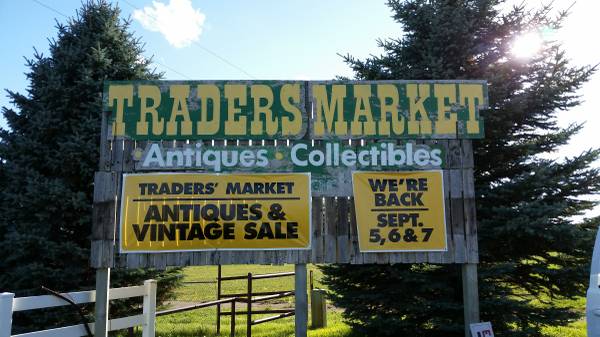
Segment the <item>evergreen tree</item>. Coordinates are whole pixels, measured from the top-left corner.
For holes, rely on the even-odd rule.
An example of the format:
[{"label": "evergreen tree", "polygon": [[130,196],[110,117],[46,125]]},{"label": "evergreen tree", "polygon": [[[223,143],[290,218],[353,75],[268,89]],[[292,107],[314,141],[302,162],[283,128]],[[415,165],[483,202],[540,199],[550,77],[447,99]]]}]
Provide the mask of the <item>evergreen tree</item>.
[{"label": "evergreen tree", "polygon": [[[480,260],[479,271],[479,289],[482,319],[491,321],[498,336],[541,336],[541,326],[549,324],[563,324],[581,314],[573,310],[552,305],[552,300],[585,294],[595,227],[588,222],[576,223],[572,217],[582,215],[596,204],[581,196],[598,193],[600,186],[600,172],[591,166],[600,154],[598,150],[588,150],[575,157],[561,160],[546,159],[582,128],[581,123],[560,129],[555,118],[581,102],[576,92],[593,74],[595,67],[577,67],[570,64],[558,41],[546,41],[538,54],[527,60],[519,59],[511,55],[511,44],[519,34],[560,29],[567,12],[552,16],[550,7],[533,10],[518,5],[507,13],[499,11],[502,0],[390,0],[388,4],[404,33],[399,38],[377,41],[383,49],[383,55],[360,60],[347,55],[345,59],[359,80],[415,79],[486,79],[489,84],[489,109],[481,112],[485,125],[485,139],[474,141],[477,208]],[[463,336],[463,314],[460,265],[418,265],[352,266],[342,265],[325,267],[326,282],[332,289],[335,304],[344,308],[347,321],[360,331],[375,336]]]},{"label": "evergreen tree", "polygon": [[[130,23],[119,18],[120,10],[103,0],[85,2],[75,16],[65,24],[57,23],[58,36],[50,42],[49,57],[36,52],[33,58],[27,61],[29,86],[26,94],[8,91],[9,96],[16,109],[2,108],[9,127],[0,133],[0,275],[0,290],[14,292],[19,296],[41,294],[41,285],[60,291],[73,291],[93,287],[95,274],[89,266],[93,181],[94,172],[98,170],[101,113],[101,96],[104,80],[158,79],[162,76],[150,68],[151,61],[142,56],[142,43],[128,31]],[[162,273],[152,270],[140,270],[131,272],[116,271],[112,286],[117,286],[121,283],[138,283],[147,278],[156,278],[163,281],[159,288],[163,297],[174,287],[179,271],[173,270]],[[31,320],[16,323],[31,324]]]}]

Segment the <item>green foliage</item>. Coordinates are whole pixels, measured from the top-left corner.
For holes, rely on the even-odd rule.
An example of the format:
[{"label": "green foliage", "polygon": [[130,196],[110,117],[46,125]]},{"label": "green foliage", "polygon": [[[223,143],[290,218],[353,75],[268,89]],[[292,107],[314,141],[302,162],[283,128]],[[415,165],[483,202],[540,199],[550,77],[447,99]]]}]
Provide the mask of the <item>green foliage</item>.
[{"label": "green foliage", "polygon": [[[553,17],[549,6],[534,11],[518,6],[503,14],[498,9],[502,1],[491,0],[453,1],[446,0],[420,1],[389,0],[393,18],[402,25],[403,34],[400,38],[378,41],[385,54],[361,60],[346,55],[345,60],[354,71],[357,79],[486,79],[489,84],[489,110],[481,112],[486,124],[485,139],[474,142],[476,169],[475,173],[480,257],[479,278],[482,320],[491,320],[498,336],[541,336],[545,325],[564,325],[581,314],[567,308],[535,304],[543,299],[547,302],[584,294],[595,227],[591,222],[577,223],[572,217],[582,215],[596,204],[582,196],[599,193],[600,173],[592,165],[600,156],[599,150],[588,150],[576,157],[563,160],[546,159],[581,129],[580,123],[560,129],[555,118],[580,103],[576,92],[593,74],[595,67],[578,67],[571,65],[557,42],[547,41],[540,52],[529,60],[518,59],[509,53],[513,39],[523,32],[559,29],[567,13],[562,12]],[[365,334],[381,336],[463,336],[462,292],[459,266],[406,265],[361,267],[340,265],[324,268],[327,283],[333,291],[333,301],[344,309],[349,323]]]},{"label": "green foliage", "polygon": [[[102,85],[104,80],[158,79],[161,75],[150,69],[150,61],[142,57],[142,45],[128,30],[130,25],[119,18],[120,11],[105,0],[85,2],[75,16],[65,24],[57,23],[57,37],[51,40],[48,57],[35,51],[33,59],[27,60],[29,86],[26,94],[8,91],[9,96],[16,109],[2,108],[9,128],[0,132],[0,275],[0,290],[14,292],[19,296],[41,294],[40,285],[64,292],[93,288],[95,273],[89,266],[89,255],[92,207],[93,175],[98,168]],[[171,291],[174,278],[172,274],[150,271],[116,272],[112,286],[140,282],[149,277],[164,278],[162,286]],[[17,326],[48,321],[36,319],[16,320]],[[64,317],[59,311],[55,316]]]}]

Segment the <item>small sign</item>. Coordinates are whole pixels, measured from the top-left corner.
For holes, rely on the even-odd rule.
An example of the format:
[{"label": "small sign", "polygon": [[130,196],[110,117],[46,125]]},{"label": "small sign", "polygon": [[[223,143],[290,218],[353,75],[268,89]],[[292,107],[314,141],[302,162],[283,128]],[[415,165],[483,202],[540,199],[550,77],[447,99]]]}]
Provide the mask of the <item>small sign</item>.
[{"label": "small sign", "polygon": [[353,185],[355,201],[355,207],[359,238],[359,247],[361,252],[404,251],[445,251],[447,247],[443,182],[442,171],[415,171],[411,172],[353,172]]},{"label": "small sign", "polygon": [[123,180],[120,224],[121,252],[154,252],[212,250],[293,249],[309,249],[311,236],[310,209],[311,201],[309,173],[231,174],[155,173],[151,174],[125,174]]},{"label": "small sign", "polygon": [[472,337],[494,337],[494,335],[491,324],[490,322],[481,322],[483,323],[478,323],[470,324],[470,328]]}]

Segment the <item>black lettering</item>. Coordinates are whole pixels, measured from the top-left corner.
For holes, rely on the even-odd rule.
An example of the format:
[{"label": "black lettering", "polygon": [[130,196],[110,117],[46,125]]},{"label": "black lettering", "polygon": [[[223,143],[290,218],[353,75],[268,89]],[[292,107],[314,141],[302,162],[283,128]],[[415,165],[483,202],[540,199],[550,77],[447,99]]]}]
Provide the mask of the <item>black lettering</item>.
[{"label": "black lettering", "polygon": [[194,183],[193,188],[193,194],[203,194],[204,186],[202,183]]},{"label": "black lettering", "polygon": [[211,223],[206,224],[205,229],[204,228],[206,238],[210,240],[215,240],[219,238],[221,236],[222,232],[219,223],[215,222],[211,222]]},{"label": "black lettering", "polygon": [[287,225],[287,237],[291,239],[296,239],[299,237],[298,234],[298,223],[296,222],[288,222]]},{"label": "black lettering", "polygon": [[169,224],[169,225],[168,229],[165,224],[163,224],[159,226],[158,236],[158,240],[160,241],[164,241],[164,237],[166,236],[168,240],[172,241],[176,239],[176,234],[175,230],[176,226],[175,224]]},{"label": "black lettering", "polygon": [[389,227],[398,227],[399,223],[399,214],[388,214],[388,217]]},{"label": "black lettering", "polygon": [[150,224],[150,240],[153,241],[157,241],[157,225],[155,224]]},{"label": "black lettering", "polygon": [[387,225],[387,215],[383,213],[377,215],[377,226],[380,227],[386,227]]},{"label": "black lettering", "polygon": [[428,242],[432,233],[434,229],[432,228],[422,228],[421,230],[425,235],[424,239],[423,237],[423,242]]},{"label": "black lettering", "polygon": [[144,222],[157,221],[162,221],[162,218],[157,206],[155,205],[150,205],[148,209],[145,217]]},{"label": "black lettering", "polygon": [[201,217],[201,205],[198,204],[194,204],[193,207],[193,221],[200,221]]},{"label": "black lettering", "polygon": [[162,208],[162,221],[178,221],[179,219],[179,212],[178,205],[173,205],[172,209],[170,205],[163,205]]},{"label": "black lettering", "polygon": [[387,180],[377,179],[368,179],[369,184],[373,192],[380,191],[385,191],[386,189]]},{"label": "black lettering", "polygon": [[229,204],[221,204],[220,207],[220,213],[214,220],[218,219],[219,218],[226,221],[230,221],[235,219],[236,217],[235,206],[237,205]]},{"label": "black lettering", "polygon": [[285,239],[287,234],[282,231],[282,226],[281,222],[276,222],[275,225],[275,238],[278,239]]},{"label": "black lettering", "polygon": [[204,193],[200,193],[203,194],[213,194],[215,189],[217,185],[216,183],[209,183],[205,185],[205,189]]},{"label": "black lettering", "polygon": [[423,192],[418,192],[420,193],[411,193],[412,197],[412,205],[415,205],[424,206],[424,205],[421,199],[423,195]]},{"label": "black lettering", "polygon": [[170,191],[168,183],[162,183],[161,185],[158,193],[161,194],[170,194]]},{"label": "black lettering", "polygon": [[214,221],[218,220],[219,211],[216,205],[210,204],[208,204],[201,208],[201,215],[204,220],[210,221]]},{"label": "black lettering", "polygon": [[182,213],[182,221],[189,221],[190,217],[190,213],[192,209],[193,205],[187,204],[182,204],[178,205]]},{"label": "black lettering", "polygon": [[140,227],[138,224],[134,224],[132,225],[133,227],[134,233],[136,237],[137,241],[144,241],[144,239],[147,233],[149,225],[147,224],[143,224],[140,232]]},{"label": "black lettering", "polygon": [[247,223],[244,228],[245,232],[244,239],[255,239],[257,235],[256,226],[257,224],[254,222],[249,222],[251,223]]},{"label": "black lettering", "polygon": [[294,183],[290,182],[288,182],[286,183],[288,187],[288,192],[286,193],[293,194],[293,191]]},{"label": "black lettering", "polygon": [[427,178],[420,178],[418,179],[419,183],[419,191],[428,191],[428,182]]},{"label": "black lettering", "polygon": [[187,237],[187,240],[191,240],[196,239],[204,240],[205,238],[204,234],[202,230],[201,225],[200,223],[192,223],[189,233]]},{"label": "black lettering", "polygon": [[248,220],[248,205],[246,204],[238,204],[236,208],[236,219],[239,220]]},{"label": "black lettering", "polygon": [[403,214],[398,214],[399,220],[402,226],[409,221],[410,218],[408,214],[407,214],[401,213]]},{"label": "black lettering", "polygon": [[407,191],[418,191],[418,181],[419,180],[410,178],[406,180],[406,187]]},{"label": "black lettering", "polygon": [[227,240],[231,240],[235,239],[234,231],[235,229],[235,224],[233,223],[224,223],[223,226],[223,239]]},{"label": "black lettering", "polygon": [[272,239],[274,238],[274,234],[271,227],[270,228],[270,223],[266,222],[264,222],[262,223],[257,236],[257,239],[261,239],[265,238]]},{"label": "black lettering", "polygon": [[263,187],[266,187],[262,184],[264,183],[254,183],[254,193],[257,194],[265,194],[266,192],[266,188]]},{"label": "black lettering", "polygon": [[189,224],[187,223],[178,223],[176,227],[179,234],[179,239],[182,240],[187,240],[186,232],[189,227]]},{"label": "black lettering", "polygon": [[171,194],[181,194],[183,191],[183,185],[179,183],[172,183],[171,190]]},{"label": "black lettering", "polygon": [[264,186],[264,193],[267,194],[276,194],[275,187],[276,183],[265,183]]},{"label": "black lettering", "polygon": [[252,215],[248,218],[251,220],[259,220],[262,216],[261,205],[259,204],[252,204],[250,207],[250,212]]},{"label": "black lettering", "polygon": [[386,204],[385,198],[386,200],[385,194],[381,193],[376,193],[374,194],[375,200],[375,206],[385,206]]},{"label": "black lettering", "polygon": [[394,193],[393,193],[389,195],[388,200],[386,204],[388,205],[386,206],[400,206],[400,201],[398,195]]},{"label": "black lettering", "polygon": [[241,192],[241,190],[240,183],[228,183],[226,189],[226,194],[240,194]]}]

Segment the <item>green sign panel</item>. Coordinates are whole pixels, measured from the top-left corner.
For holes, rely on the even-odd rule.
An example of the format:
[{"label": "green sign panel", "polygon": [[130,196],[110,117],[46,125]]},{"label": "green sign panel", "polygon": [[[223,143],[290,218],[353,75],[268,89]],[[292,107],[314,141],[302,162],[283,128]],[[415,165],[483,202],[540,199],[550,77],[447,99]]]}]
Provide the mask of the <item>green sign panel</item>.
[{"label": "green sign panel", "polygon": [[479,110],[487,105],[487,87],[484,81],[336,81],[328,82],[284,81],[134,81],[130,82],[106,82],[104,90],[104,108],[111,112],[112,136],[141,140],[264,139],[323,139],[328,140],[372,138],[377,139],[430,139],[483,138],[483,122],[479,115]]},{"label": "green sign panel", "polygon": [[201,142],[184,145],[180,147],[164,147],[158,142],[149,142],[144,149],[138,148],[133,151],[136,171],[174,170],[214,172],[258,172],[262,173],[275,172],[310,172],[313,192],[315,196],[332,195],[351,195],[351,170],[385,171],[436,169],[445,167],[445,155],[444,148],[440,146],[429,146],[410,142],[402,144],[391,142],[383,142],[368,144],[361,146],[352,146],[345,142],[327,142],[314,146],[309,142],[300,141],[289,147],[268,146],[212,146]]}]

